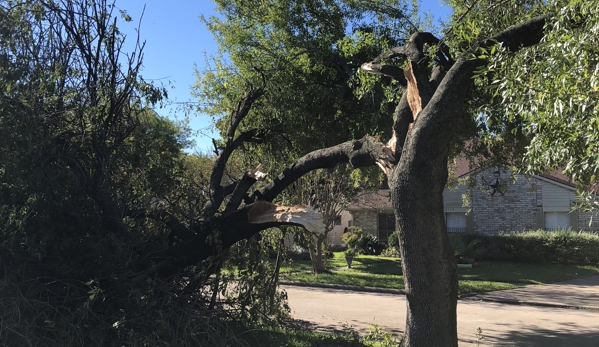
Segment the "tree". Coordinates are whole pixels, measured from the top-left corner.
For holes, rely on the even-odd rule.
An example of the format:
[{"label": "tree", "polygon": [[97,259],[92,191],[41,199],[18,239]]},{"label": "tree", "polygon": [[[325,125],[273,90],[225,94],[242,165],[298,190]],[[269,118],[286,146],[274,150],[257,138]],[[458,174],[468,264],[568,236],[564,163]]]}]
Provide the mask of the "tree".
[{"label": "tree", "polygon": [[[575,1],[570,3],[556,2],[554,19],[549,23],[550,30],[540,44],[507,60],[508,52],[498,51],[491,62],[495,71],[505,77],[488,81],[487,88],[495,97],[494,111],[512,119],[521,118],[523,135],[530,139],[522,169],[529,173],[541,173],[547,170],[561,170],[582,188],[587,188],[596,183],[599,172],[597,147],[599,139],[596,129],[599,117],[597,99],[599,88],[599,75],[597,53],[599,19],[594,10],[599,4],[595,1]],[[587,202],[586,207],[598,212],[598,204],[594,197],[586,193],[581,199]],[[484,110],[490,114],[489,107]]]},{"label": "tree", "polygon": [[[508,27],[504,20],[501,30],[496,27],[485,28],[487,34],[481,38],[475,36],[461,37],[461,45],[454,44],[453,48],[429,33],[416,32],[401,46],[390,49],[362,66],[363,71],[393,78],[405,89],[395,111],[392,139],[386,146],[369,137],[312,152],[296,161],[271,183],[252,195],[249,199],[271,201],[291,183],[308,171],[347,162],[356,167],[377,164],[388,174],[399,234],[408,305],[408,318],[402,346],[438,346],[457,345],[456,315],[457,283],[453,254],[445,230],[442,200],[442,194],[447,178],[447,165],[451,146],[459,146],[476,131],[473,118],[468,108],[475,74],[484,68],[489,59],[483,53],[500,45],[510,53],[537,44],[543,37],[545,21],[550,15],[531,16],[547,10],[542,8],[530,15],[517,17],[523,23]],[[403,58],[401,66],[393,65],[385,62],[396,57]],[[518,4],[516,10],[522,11]]]},{"label": "tree", "polygon": [[[316,232],[325,230],[321,216],[306,206],[283,206],[272,203],[291,185],[309,172],[348,164],[355,168],[378,165],[388,176],[396,218],[409,313],[401,346],[457,346],[456,311],[457,290],[456,267],[444,224],[442,198],[450,150],[476,134],[479,117],[474,106],[489,97],[480,84],[495,49],[505,52],[508,60],[542,41],[551,7],[543,2],[515,3],[489,27],[475,20],[484,11],[500,8],[480,1],[463,10],[464,24],[458,18],[446,41],[413,29],[409,39],[396,41],[397,47],[359,41],[369,32],[384,34],[401,32],[370,25],[364,14],[389,18],[405,23],[407,16],[384,1],[276,1],[271,4],[221,1],[232,30],[247,26],[284,29],[265,33],[262,41],[274,42],[285,55],[269,60],[275,67],[246,66],[255,57],[273,53],[245,35],[227,48],[240,51],[231,55],[232,63],[247,67],[230,73],[222,69],[208,91],[215,100],[215,114],[226,115],[220,122],[223,140],[216,143],[214,163],[199,204],[188,204],[193,211],[177,211],[169,198],[190,196],[170,193],[188,179],[181,172],[179,132],[166,121],[143,121],[155,119],[145,106],[164,97],[164,92],[142,81],[137,72],[141,62],[131,57],[124,72],[118,62],[120,38],[107,3],[80,1],[17,3],[2,8],[3,27],[2,56],[10,68],[3,70],[2,81],[8,91],[2,101],[0,151],[8,160],[2,162],[2,250],[12,264],[21,264],[22,272],[11,270],[11,279],[32,272],[40,289],[61,300],[76,292],[80,305],[95,312],[91,317],[112,331],[110,335],[94,332],[100,345],[105,338],[118,345],[119,336],[138,337],[139,331],[151,331],[164,344],[168,339],[150,323],[135,325],[154,310],[156,299],[187,305],[199,301],[196,289],[218,270],[222,253],[258,241],[261,230],[292,224]],[[377,116],[390,108],[384,96],[398,86],[391,141],[386,144],[369,135],[330,146],[328,142],[361,133],[361,125],[341,124],[343,132],[329,130],[341,122],[327,120],[325,112],[314,118],[301,95],[309,95],[328,112],[350,112],[361,121],[370,114],[365,99],[353,99],[351,86],[346,81],[370,81],[358,69],[361,62],[363,72],[391,77],[393,82],[374,84],[373,98],[384,106],[375,108]],[[229,175],[230,160],[251,145],[266,143],[285,144],[284,135],[271,142],[274,133],[287,134],[307,121],[323,125],[324,132],[302,133],[300,139],[313,139],[309,146],[327,146],[300,156],[273,179],[259,184],[265,174],[252,168],[239,177]],[[365,46],[346,71],[343,63],[310,65],[312,51],[336,58],[335,45],[354,39]],[[310,73],[287,74],[274,63],[302,61],[301,56],[308,60],[290,70],[306,65]],[[53,311],[48,321],[63,324],[61,312],[72,312],[67,323],[75,321],[79,311],[69,306]],[[346,39],[346,23],[338,20],[340,12],[354,15],[357,31]],[[332,72],[336,88],[320,89],[329,78],[316,78]],[[295,53],[292,47],[306,42],[315,44]],[[144,154],[130,143],[140,136]],[[279,89],[286,77],[293,88]],[[281,128],[270,124],[281,114]],[[115,323],[113,318],[123,313],[127,317]],[[62,213],[71,213],[74,218],[65,220]],[[313,42],[312,37],[335,39]],[[10,342],[22,336],[10,333]],[[512,131],[507,125],[493,129]],[[474,22],[475,35],[467,34]],[[271,84],[271,74],[280,81]],[[233,78],[231,85],[222,77]],[[136,179],[127,180],[130,171]],[[522,23],[508,26],[515,19]],[[350,106],[358,106],[357,115]]]},{"label": "tree", "polygon": [[333,169],[323,170],[315,170],[305,175],[290,188],[290,195],[295,196],[300,202],[305,204],[320,213],[323,222],[325,226],[323,232],[315,234],[300,235],[308,248],[312,265],[312,269],[313,273],[318,274],[326,271],[326,265],[324,249],[329,233],[335,226],[337,220],[341,218],[341,213],[343,209],[349,205],[361,190],[360,182],[354,182],[348,178],[351,174],[342,167],[337,167]]}]

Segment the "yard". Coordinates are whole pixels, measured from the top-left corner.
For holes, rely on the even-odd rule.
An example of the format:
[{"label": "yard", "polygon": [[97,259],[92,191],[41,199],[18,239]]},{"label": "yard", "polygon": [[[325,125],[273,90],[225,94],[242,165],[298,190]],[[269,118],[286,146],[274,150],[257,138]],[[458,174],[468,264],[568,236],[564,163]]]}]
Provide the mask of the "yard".
[{"label": "yard", "polygon": [[[587,265],[537,264],[516,263],[495,261],[484,261],[474,268],[458,268],[459,294],[509,289],[529,284],[535,284],[552,283],[599,274],[599,267]],[[405,288],[401,273],[401,264],[398,258],[393,258],[361,255],[354,257],[351,269],[347,269],[344,254],[340,252],[335,252],[334,257],[327,260],[327,267],[331,272],[314,276],[311,272],[311,261],[295,261],[281,269],[282,279],[288,281],[311,282],[401,289]]]}]

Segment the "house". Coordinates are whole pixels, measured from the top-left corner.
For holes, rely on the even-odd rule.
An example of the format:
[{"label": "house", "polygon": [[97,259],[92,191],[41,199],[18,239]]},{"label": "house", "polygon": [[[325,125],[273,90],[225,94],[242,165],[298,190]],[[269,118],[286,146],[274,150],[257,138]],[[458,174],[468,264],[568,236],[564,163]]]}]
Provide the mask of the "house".
[{"label": "house", "polygon": [[[599,231],[599,217],[592,218],[592,213],[575,209],[576,199],[575,186],[560,171],[547,174],[526,176],[512,173],[508,170],[497,168],[470,170],[467,163],[459,162],[454,171],[454,178],[470,178],[469,184],[456,184],[445,189],[443,196],[447,233],[462,233],[466,232],[488,234],[496,234],[502,232],[543,229],[550,230],[569,228],[586,231]],[[335,227],[341,231],[329,233],[329,243],[340,244],[344,228],[354,225],[378,237],[379,241],[386,241],[389,234],[395,230],[395,221],[391,204],[389,190],[380,190],[375,192],[364,194],[348,207],[342,216],[340,225]]]}]

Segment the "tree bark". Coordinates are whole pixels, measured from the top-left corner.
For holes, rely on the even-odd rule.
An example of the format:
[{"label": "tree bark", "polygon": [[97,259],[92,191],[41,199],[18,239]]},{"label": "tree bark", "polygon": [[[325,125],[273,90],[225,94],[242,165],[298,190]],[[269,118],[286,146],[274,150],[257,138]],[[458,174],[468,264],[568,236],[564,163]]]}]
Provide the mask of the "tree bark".
[{"label": "tree bark", "polygon": [[[406,328],[400,346],[417,346],[436,347],[457,346],[457,268],[446,230],[442,194],[447,181],[448,171],[447,167],[450,144],[455,140],[460,123],[469,119],[466,107],[474,70],[486,64],[485,60],[462,56],[455,63],[451,58],[446,59],[444,67],[450,67],[446,74],[428,68],[426,60],[421,60],[421,38],[431,40],[429,36],[417,34],[413,35],[403,49],[396,48],[390,54],[406,55],[408,65],[404,72],[406,79],[404,94],[395,112],[394,132],[396,165],[388,170],[392,201],[395,212],[406,292],[407,312]],[[508,29],[494,37],[481,43],[481,46],[489,46],[499,42],[512,51],[538,43],[542,37],[546,14]],[[385,75],[380,71],[372,71],[385,66],[366,63],[367,72]],[[414,122],[411,128],[406,126],[410,114]]]},{"label": "tree bark", "polygon": [[323,244],[328,233],[324,233],[324,234],[313,237],[314,243],[314,247],[309,247],[309,252],[312,264],[312,270],[314,274],[319,274],[325,272],[326,267],[324,262],[323,253]]}]

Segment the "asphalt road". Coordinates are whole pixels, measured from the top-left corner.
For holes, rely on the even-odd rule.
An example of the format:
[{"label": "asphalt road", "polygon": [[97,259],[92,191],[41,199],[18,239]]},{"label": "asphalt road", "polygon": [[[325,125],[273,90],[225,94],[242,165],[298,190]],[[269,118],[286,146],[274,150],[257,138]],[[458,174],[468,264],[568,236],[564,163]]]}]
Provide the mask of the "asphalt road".
[{"label": "asphalt road", "polygon": [[[503,304],[497,303],[462,300],[458,302],[458,336],[460,346],[477,346],[584,347],[599,347],[599,311]],[[404,295],[360,292],[335,289],[289,286],[282,286],[288,295],[292,316],[321,331],[343,331],[344,326],[349,326],[361,334],[366,333],[371,324],[377,324],[387,331],[398,332],[403,331],[406,317],[406,304]],[[477,335],[477,328],[482,328],[482,341]]]}]

